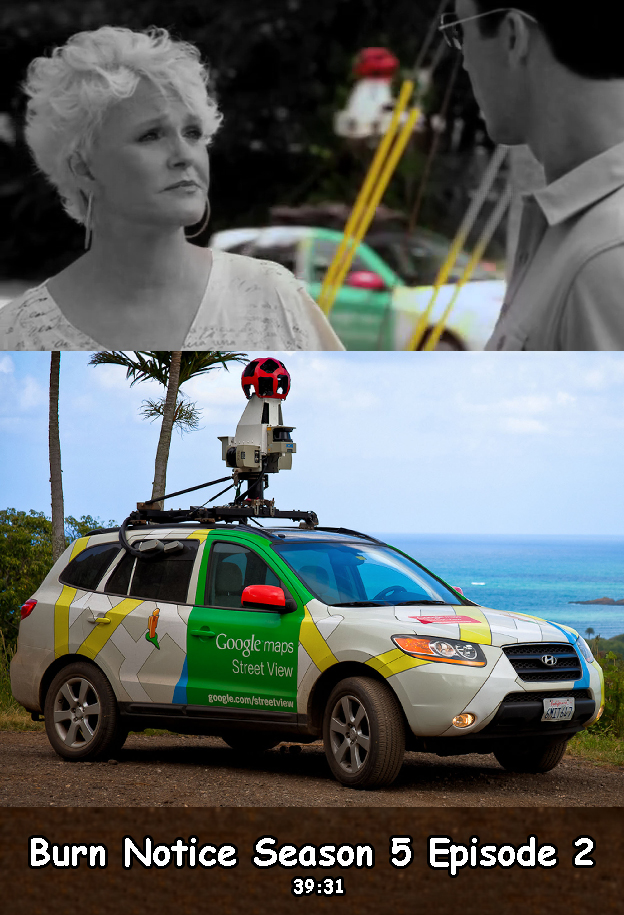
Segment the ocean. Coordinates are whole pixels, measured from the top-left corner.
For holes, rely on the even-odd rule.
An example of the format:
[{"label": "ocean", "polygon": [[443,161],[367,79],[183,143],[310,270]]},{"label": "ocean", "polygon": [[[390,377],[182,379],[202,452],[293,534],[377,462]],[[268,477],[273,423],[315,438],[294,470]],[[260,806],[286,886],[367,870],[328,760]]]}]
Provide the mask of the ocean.
[{"label": "ocean", "polygon": [[568,603],[606,597],[624,599],[624,538],[615,537],[479,536],[379,534],[378,538],[403,550],[452,585],[461,587],[466,597],[481,605],[503,610],[526,613],[571,626],[587,637],[586,629],[591,628],[595,634],[607,638],[624,633],[624,606],[580,605]]}]

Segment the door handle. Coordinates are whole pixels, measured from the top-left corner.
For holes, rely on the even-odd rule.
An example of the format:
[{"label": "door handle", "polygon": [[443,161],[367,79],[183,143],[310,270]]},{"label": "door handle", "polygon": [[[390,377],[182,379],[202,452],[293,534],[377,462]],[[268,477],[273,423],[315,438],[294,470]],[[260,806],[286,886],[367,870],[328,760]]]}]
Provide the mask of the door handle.
[{"label": "door handle", "polygon": [[89,623],[94,625],[100,623],[104,625],[108,624],[112,621],[106,616],[106,613],[98,612],[93,610],[89,607],[84,608],[90,612],[91,612],[92,616],[88,620]]},{"label": "door handle", "polygon": [[205,641],[212,638],[216,637],[216,633],[208,627],[202,627],[202,628],[189,631],[191,635]]}]

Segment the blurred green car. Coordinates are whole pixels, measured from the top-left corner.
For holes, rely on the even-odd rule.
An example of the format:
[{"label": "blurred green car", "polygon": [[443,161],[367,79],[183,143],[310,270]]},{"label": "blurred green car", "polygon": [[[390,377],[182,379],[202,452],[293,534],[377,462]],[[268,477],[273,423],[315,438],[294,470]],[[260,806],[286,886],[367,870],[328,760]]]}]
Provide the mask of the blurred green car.
[{"label": "blurred green car", "polygon": [[[348,350],[408,350],[418,320],[430,303],[436,276],[449,251],[450,242],[434,233],[421,230],[415,236],[408,236],[400,232],[384,231],[369,234],[365,242],[361,243],[329,316],[332,326]],[[209,243],[211,247],[277,262],[283,265],[304,281],[312,297],[318,300],[323,279],[341,241],[342,233],[331,229],[300,226],[273,226],[262,228],[244,228],[221,231],[213,235]],[[437,348],[447,350],[482,350],[490,336],[504,300],[505,283],[494,265],[478,265],[471,279],[460,291]],[[421,348],[449,302],[468,258],[466,254],[461,254],[446,285],[442,286],[431,314]]]}]

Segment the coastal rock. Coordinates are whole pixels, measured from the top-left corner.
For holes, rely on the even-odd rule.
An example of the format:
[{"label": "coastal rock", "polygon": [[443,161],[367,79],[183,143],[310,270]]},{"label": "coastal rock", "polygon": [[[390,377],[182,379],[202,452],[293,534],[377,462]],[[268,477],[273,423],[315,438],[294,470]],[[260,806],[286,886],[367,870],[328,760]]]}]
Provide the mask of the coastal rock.
[{"label": "coastal rock", "polygon": [[605,597],[584,601],[569,601],[568,604],[595,604],[615,606],[624,606],[624,599],[614,600],[613,598]]}]

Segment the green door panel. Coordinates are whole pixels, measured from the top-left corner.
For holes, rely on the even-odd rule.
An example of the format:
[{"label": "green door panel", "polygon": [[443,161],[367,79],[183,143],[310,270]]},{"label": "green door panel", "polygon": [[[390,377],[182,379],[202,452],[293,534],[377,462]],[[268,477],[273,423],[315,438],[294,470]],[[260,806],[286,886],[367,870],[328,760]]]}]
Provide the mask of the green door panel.
[{"label": "green door panel", "polygon": [[[381,291],[365,290],[343,284],[339,290],[329,316],[330,322],[343,343],[348,350],[376,350],[392,348],[393,341],[392,288],[396,281],[396,277],[366,244],[360,244],[351,266],[350,271],[364,270],[376,273],[386,282],[388,289]],[[340,233],[319,229],[311,238],[304,240],[304,273],[310,295],[318,301],[324,277],[342,237]]]},{"label": "green door panel", "polygon": [[[304,615],[305,589],[292,587],[292,575],[287,575],[278,557],[253,535],[225,536],[216,531],[207,540],[199,576],[196,603],[188,620],[186,702],[191,705],[243,708],[253,711],[280,711],[297,713],[297,667],[299,632]],[[225,592],[214,599],[214,575],[209,580],[210,562],[214,550],[215,564],[238,559],[227,554],[238,547],[252,550],[287,588],[297,603],[297,609],[288,613],[205,605],[206,594],[211,604],[229,602],[240,604],[238,593],[243,585],[266,581],[241,580],[234,596]]]}]

